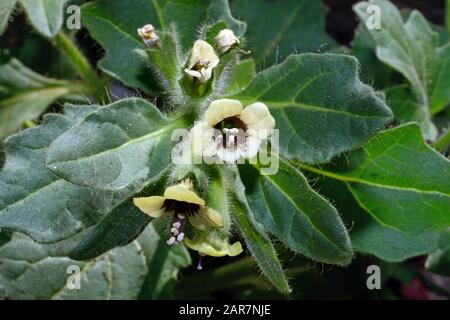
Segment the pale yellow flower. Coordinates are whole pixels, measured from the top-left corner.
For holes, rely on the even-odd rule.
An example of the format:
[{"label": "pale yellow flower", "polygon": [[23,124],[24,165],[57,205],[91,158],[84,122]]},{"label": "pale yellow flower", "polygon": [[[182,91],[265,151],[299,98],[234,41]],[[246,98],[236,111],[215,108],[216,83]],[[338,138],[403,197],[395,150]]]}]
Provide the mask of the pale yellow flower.
[{"label": "pale yellow flower", "polygon": [[275,121],[266,105],[260,102],[254,103],[244,108],[241,102],[237,100],[225,99],[221,99],[212,102],[204,115],[204,119],[193,127],[191,131],[191,141],[194,154],[198,156],[210,157],[217,156],[227,163],[233,163],[240,158],[252,158],[256,155],[263,140],[268,138],[275,126]]},{"label": "pale yellow flower", "polygon": [[219,59],[212,46],[205,41],[201,40],[197,40],[194,44],[191,56],[188,67],[184,71],[191,77],[198,80],[201,83],[205,83],[211,78],[213,69],[218,65]]},{"label": "pale yellow flower", "polygon": [[192,185],[186,182],[165,188],[164,196],[156,196],[133,198],[133,204],[143,212],[154,218],[160,218],[169,214],[173,214],[171,225],[171,236],[168,241],[168,244],[176,244],[182,241],[184,237],[183,229],[187,219],[193,227],[201,231],[206,231],[212,228],[219,228],[223,227],[223,223],[221,214],[205,205],[205,201],[198,196],[193,190]]},{"label": "pale yellow flower", "polygon": [[229,256],[233,257],[238,255],[242,253],[243,251],[241,243],[238,241],[232,244],[231,245],[227,239],[220,238],[217,233],[212,232],[208,234],[202,234],[198,235],[192,239],[186,238],[185,241],[186,246],[192,250],[197,251],[202,256],[207,256],[218,257]]}]

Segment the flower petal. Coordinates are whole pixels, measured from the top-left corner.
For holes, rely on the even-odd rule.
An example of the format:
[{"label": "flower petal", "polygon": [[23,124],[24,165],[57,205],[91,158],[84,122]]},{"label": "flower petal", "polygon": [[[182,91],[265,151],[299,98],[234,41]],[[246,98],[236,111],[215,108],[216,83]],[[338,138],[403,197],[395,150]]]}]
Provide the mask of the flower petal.
[{"label": "flower petal", "polygon": [[217,145],[213,139],[214,133],[214,129],[205,122],[199,122],[191,129],[190,134],[191,145],[193,153],[197,156],[211,156],[216,153]]},{"label": "flower petal", "polygon": [[176,184],[178,185],[171,186],[167,188],[166,189],[164,193],[164,198],[166,199],[179,201],[186,202],[203,206],[205,205],[205,201],[199,197],[196,193],[189,189],[186,185],[182,184]]},{"label": "flower petal", "polygon": [[275,120],[271,115],[269,110],[265,104],[260,102],[256,102],[246,107],[242,112],[239,118],[246,124],[248,129],[260,130],[261,129],[267,129],[257,133],[262,140],[268,136],[268,131],[275,128]]},{"label": "flower petal", "polygon": [[228,99],[222,99],[218,100],[212,101],[209,107],[205,113],[205,121],[212,127],[213,127],[220,122],[226,118],[239,115],[242,111],[243,107],[240,101],[236,100]]},{"label": "flower petal", "polygon": [[234,256],[241,254],[243,250],[240,241],[236,242],[232,245],[229,244],[228,241],[220,239],[213,237],[209,237],[210,239],[203,239],[203,241],[199,241],[196,239],[192,240],[188,238],[183,239],[186,246],[192,250],[198,251],[200,255],[204,256],[208,255],[213,257]]},{"label": "flower petal", "polygon": [[188,219],[192,226],[201,231],[205,231],[211,228],[219,228],[223,227],[223,222],[222,215],[213,209],[205,206],[200,208],[198,213],[194,215],[189,216]]},{"label": "flower petal", "polygon": [[209,65],[214,65],[214,68],[219,63],[219,59],[215,52],[213,47],[210,44],[203,40],[198,40],[194,43],[193,47],[190,61],[188,69],[192,69],[195,65],[201,61],[207,61],[211,64]]},{"label": "flower petal", "polygon": [[201,78],[202,76],[203,75],[199,72],[194,70],[185,69],[184,72],[190,76],[197,78]]},{"label": "flower petal", "polygon": [[166,213],[162,207],[163,207],[164,201],[164,197],[158,196],[152,196],[150,197],[146,197],[134,198],[133,201],[134,205],[137,207],[143,212],[154,218],[160,218]]}]

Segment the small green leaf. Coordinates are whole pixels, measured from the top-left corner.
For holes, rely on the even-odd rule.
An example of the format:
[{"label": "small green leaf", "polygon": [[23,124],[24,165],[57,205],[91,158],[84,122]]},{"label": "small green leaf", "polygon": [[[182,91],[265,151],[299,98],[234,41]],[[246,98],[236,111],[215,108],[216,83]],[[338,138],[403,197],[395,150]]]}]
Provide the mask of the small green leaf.
[{"label": "small green leaf", "polygon": [[[143,282],[143,275],[148,271],[142,249],[137,240],[125,247],[115,249],[98,259],[87,262],[79,262],[66,258],[67,253],[77,241],[73,238],[51,245],[39,245],[23,235],[15,234],[10,242],[0,248],[0,292],[3,285],[5,298],[10,299],[44,300],[51,299],[59,300],[100,299],[136,299]],[[74,275],[74,270],[70,271],[69,266],[79,267],[80,272],[80,289],[72,290],[68,288],[67,283],[75,284],[68,278]]]},{"label": "small green leaf", "polygon": [[322,163],[330,161],[334,156],[342,152],[359,147],[363,142],[388,123],[391,118],[391,111],[371,88],[361,83],[358,78],[358,63],[356,59],[350,56],[331,54],[303,54],[290,56],[284,63],[266,70],[257,75],[247,88],[241,92],[230,97],[240,100],[245,106],[258,101],[265,103],[269,108],[276,121],[276,126],[280,134],[280,151],[287,159],[296,159],[308,163]]},{"label": "small green leaf", "polygon": [[148,270],[146,277],[139,296],[140,299],[169,299],[173,298],[173,290],[177,282],[179,270],[192,264],[191,258],[186,248],[182,245],[174,246],[167,245],[166,233],[168,221],[161,219],[155,219],[148,226],[138,239],[146,259]]},{"label": "small green leaf", "polygon": [[283,60],[292,53],[308,51],[319,52],[330,48],[335,45],[335,41],[327,35],[324,29],[325,19],[325,10],[320,1],[300,0],[278,0],[274,1],[264,0],[232,0],[231,5],[233,14],[242,20],[246,21],[248,26],[247,37],[252,54],[257,63],[269,67],[275,62]]},{"label": "small green leaf", "polygon": [[7,26],[10,19],[10,17],[16,4],[17,0],[2,0],[2,3],[0,3],[0,35],[4,32]]},{"label": "small green leaf", "polygon": [[125,190],[115,193],[84,188],[74,185],[51,173],[45,166],[45,158],[47,149],[51,142],[95,109],[95,107],[85,107],[65,106],[65,115],[50,114],[44,117],[42,125],[26,130],[7,139],[5,143],[6,162],[0,176],[0,227],[8,228],[27,234],[35,240],[41,242],[54,242],[67,238],[100,221],[106,213],[116,206],[118,202],[122,201],[129,196],[129,190]]},{"label": "small green leaf", "polygon": [[405,24],[398,9],[390,1],[380,0],[372,0],[368,2],[362,2],[355,5],[355,10],[363,23],[368,19],[367,9],[369,5],[377,5],[381,10],[382,29],[369,30],[376,43],[376,55],[383,62],[402,74],[407,79],[418,102],[418,108],[415,112],[420,123],[425,137],[430,140],[435,140],[438,132],[431,120],[431,115],[445,108],[450,102],[450,95],[448,91],[450,80],[449,46],[439,48],[439,34],[433,31],[428,23],[419,11],[412,11]]},{"label": "small green leaf", "polygon": [[170,120],[164,117],[156,107],[146,100],[132,98],[119,101],[99,109],[56,139],[51,145],[47,153],[47,167],[60,176],[78,185],[90,186],[98,189],[109,190],[140,189],[150,180],[162,174],[170,164],[171,144],[171,135],[174,129],[186,127],[185,119],[181,118]]},{"label": "small green leaf", "polygon": [[450,186],[448,179],[450,168],[450,162],[423,142],[419,126],[415,124],[407,124],[380,133],[366,143],[359,149],[336,160],[336,165],[321,169],[314,169],[304,164],[303,168],[346,182],[360,205],[375,219],[382,225],[393,229],[409,237],[423,237],[432,233],[439,234],[450,226]]},{"label": "small green leaf", "polygon": [[4,138],[20,129],[25,121],[38,118],[48,107],[52,103],[58,99],[80,89],[75,87],[67,82],[49,78],[40,75],[29,69],[20,62],[13,58],[7,63],[0,66],[0,88],[4,88],[0,92],[0,139]]},{"label": "small green leaf", "polygon": [[52,37],[56,35],[60,30],[63,24],[64,18],[64,7],[68,0],[20,0],[29,18],[31,23],[36,30],[43,35],[47,37]]},{"label": "small green leaf", "polygon": [[246,241],[247,247],[263,273],[267,278],[282,294],[290,294],[290,289],[286,278],[274,247],[269,238],[263,230],[263,226],[256,222],[254,215],[249,206],[244,196],[245,192],[244,186],[238,177],[229,177],[228,181],[235,181],[233,186],[229,185],[229,193],[233,198],[234,221]]},{"label": "small green leaf", "polygon": [[440,240],[440,246],[438,250],[433,253],[429,255],[425,263],[426,268],[432,272],[443,276],[450,277],[450,229],[443,233]]},{"label": "small green leaf", "polygon": [[280,159],[279,169],[276,175],[260,175],[258,167],[246,166],[240,166],[240,172],[245,188],[248,202],[254,213],[256,220],[263,225],[268,232],[274,235],[292,250],[299,252],[316,261],[334,264],[347,265],[352,257],[352,248],[347,231],[335,208],[327,201],[313,190],[300,172],[286,162]]}]

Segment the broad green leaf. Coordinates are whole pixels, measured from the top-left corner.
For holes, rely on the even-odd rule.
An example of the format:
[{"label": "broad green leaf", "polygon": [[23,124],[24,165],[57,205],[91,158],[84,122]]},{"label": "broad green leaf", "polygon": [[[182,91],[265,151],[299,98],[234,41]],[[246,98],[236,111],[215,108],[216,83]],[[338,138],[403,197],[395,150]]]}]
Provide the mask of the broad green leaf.
[{"label": "broad green leaf", "polygon": [[382,225],[396,230],[409,237],[425,237],[432,233],[439,234],[450,226],[450,185],[448,181],[450,169],[450,162],[423,142],[419,126],[415,124],[407,124],[380,133],[364,144],[362,148],[342,157],[336,161],[336,166],[319,169],[303,165],[304,169],[311,170],[329,177],[347,182],[348,186],[360,205],[376,220]]},{"label": "broad green leaf", "polygon": [[[23,235],[15,234],[10,242],[0,248],[0,287],[3,285],[7,299],[45,300],[50,299],[60,300],[99,299],[137,299],[143,280],[143,276],[148,270],[143,250],[137,240],[125,247],[117,248],[98,259],[87,262],[80,262],[72,260],[66,257],[67,253],[76,242],[73,238],[51,245],[39,245]],[[73,277],[74,271],[68,268],[71,266],[80,268],[80,289],[72,290],[67,287],[67,283],[74,284]]]},{"label": "broad green leaf", "polygon": [[174,129],[186,127],[185,119],[180,117],[169,121],[153,104],[141,99],[133,98],[122,100],[102,108],[88,116],[82,121],[60,136],[52,143],[47,152],[47,167],[58,175],[76,184],[107,190],[138,189],[154,178],[162,174],[170,164],[171,144],[171,135]]},{"label": "broad green leaf", "polygon": [[284,243],[287,247],[316,261],[333,264],[347,265],[352,257],[352,248],[347,231],[336,209],[326,200],[318,194],[311,188],[303,175],[291,165],[280,159],[278,172],[273,175],[260,175],[258,166],[240,166],[240,172],[245,188],[248,202],[254,213],[256,220],[263,225],[268,232],[274,235]]},{"label": "broad green leaf", "polygon": [[[117,207],[85,235],[78,245],[69,253],[69,257],[76,260],[86,260],[94,258],[113,248],[126,244],[138,237],[152,219],[149,216],[143,213],[132,203],[132,198]],[[164,186],[167,179],[163,178],[157,182],[146,187],[141,193],[143,196],[160,195],[164,194]]]},{"label": "broad green leaf", "polygon": [[287,159],[297,159],[303,162],[312,163],[322,163],[330,161],[334,156],[345,151],[359,147],[363,142],[388,123],[391,118],[391,111],[371,88],[361,83],[358,77],[358,63],[356,59],[350,56],[331,54],[304,54],[290,56],[283,64],[271,68],[259,73],[245,90],[230,97],[240,100],[245,106],[258,101],[265,103],[269,108],[276,121],[276,129],[279,129],[280,143],[280,151]]},{"label": "broad green leaf", "polygon": [[315,175],[307,177],[315,180],[314,188],[329,199],[333,199],[333,203],[342,215],[345,222],[350,228],[350,235],[355,252],[359,252],[372,254],[383,260],[393,262],[398,262],[403,261],[409,258],[433,252],[438,247],[439,239],[439,234],[432,231],[419,236],[410,236],[391,227],[384,225],[374,218],[360,206],[344,182],[325,177],[321,177]]},{"label": "broad green leaf", "polygon": [[173,298],[173,290],[177,281],[180,268],[188,267],[191,263],[191,258],[186,248],[182,245],[174,246],[167,245],[166,230],[168,222],[163,219],[155,219],[148,225],[146,229],[139,238],[139,242],[146,259],[148,270],[146,277],[139,296],[140,299],[169,299]]},{"label": "broad green leaf", "polygon": [[450,102],[450,95],[447,89],[450,83],[450,68],[448,48],[444,47],[439,48],[439,35],[433,31],[424,17],[417,11],[412,11],[405,24],[399,10],[387,0],[372,0],[368,2],[362,2],[355,5],[355,10],[363,23],[368,19],[367,9],[369,5],[376,5],[381,9],[382,29],[369,30],[376,43],[376,55],[383,62],[402,74],[407,79],[418,102],[419,109],[414,113],[418,115],[416,120],[420,123],[425,137],[431,140],[436,139],[437,131],[431,120],[431,115],[445,108]]},{"label": "broad green leaf", "polygon": [[246,243],[248,249],[264,275],[282,294],[290,294],[290,289],[286,278],[274,247],[270,239],[265,232],[262,225],[255,220],[254,214],[250,208],[244,195],[245,189],[239,177],[234,177],[230,176],[228,179],[229,183],[228,192],[232,197],[232,205],[234,213],[234,221]]},{"label": "broad green leaf", "polygon": [[42,125],[26,130],[7,139],[5,143],[6,161],[3,169],[0,173],[0,228],[7,228],[27,234],[35,240],[41,242],[55,242],[73,235],[100,221],[104,215],[125,198],[129,196],[129,189],[116,193],[95,190],[74,185],[53,174],[45,165],[46,152],[50,143],[96,108],[92,107],[84,107],[66,106],[64,115],[51,114],[44,117]]},{"label": "broad green leaf", "polygon": [[309,51],[318,52],[326,50],[335,45],[335,41],[327,35],[324,29],[326,11],[320,1],[300,0],[278,0],[274,1],[266,0],[231,0],[232,13],[240,19],[246,21],[248,26],[246,35],[252,54],[258,64],[266,66],[270,66],[277,61],[284,60],[290,53]]},{"label": "broad green leaf", "polygon": [[47,37],[52,37],[56,35],[60,30],[63,24],[64,20],[64,7],[68,0],[20,0],[29,18],[31,23],[36,30],[43,35]]},{"label": "broad green leaf", "polygon": [[[152,1],[142,0],[99,0],[82,6],[82,16],[84,24],[106,51],[106,56],[100,61],[99,66],[105,72],[130,86],[139,88],[149,93],[159,95],[167,88],[160,88],[159,77],[154,75],[148,66],[148,62],[136,55],[136,49],[146,49],[137,33],[137,29],[150,22],[161,32],[171,32],[175,27],[176,41],[180,43],[182,51],[178,55],[183,56],[191,48],[200,28],[205,22],[212,23],[215,19],[225,20],[233,26],[242,28],[242,24],[237,21],[224,11],[219,14],[218,9],[227,7],[226,2],[219,1],[183,0],[156,0]],[[180,61],[172,60],[172,64],[177,63],[173,67],[183,70],[184,63],[180,65]],[[172,51],[168,49],[164,54],[173,55]],[[165,69],[160,65],[158,69]],[[211,17],[207,14],[209,10]],[[174,80],[169,76],[170,81]],[[163,62],[167,64],[167,59]]]},{"label": "broad green leaf", "polygon": [[440,242],[440,247],[433,253],[428,256],[425,265],[427,269],[434,273],[442,275],[450,278],[450,229],[442,234]]},{"label": "broad green leaf", "polygon": [[29,69],[20,62],[13,58],[7,63],[0,66],[0,87],[4,88],[0,92],[0,140],[20,129],[25,121],[37,118],[46,110],[51,103],[62,97],[80,90],[81,89],[67,82],[49,78],[40,75]]},{"label": "broad green leaf", "polygon": [[11,15],[16,4],[17,0],[2,0],[2,3],[0,3],[0,35],[4,32],[8,24]]}]

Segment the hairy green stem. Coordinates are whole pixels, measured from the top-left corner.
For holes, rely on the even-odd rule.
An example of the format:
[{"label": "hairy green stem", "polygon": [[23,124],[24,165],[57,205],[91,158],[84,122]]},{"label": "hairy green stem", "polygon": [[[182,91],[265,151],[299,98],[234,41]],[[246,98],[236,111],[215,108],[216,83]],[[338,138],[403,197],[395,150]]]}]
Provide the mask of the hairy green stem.
[{"label": "hairy green stem", "polygon": [[88,89],[88,93],[93,96],[98,100],[102,99],[105,90],[103,80],[99,77],[86,58],[83,54],[76,46],[67,35],[60,31],[53,39],[54,43],[61,51],[70,61],[73,67],[86,84],[86,88]]},{"label": "hairy green stem", "polygon": [[445,151],[450,145],[450,128],[448,128],[446,132],[442,134],[439,138],[434,144],[434,148],[439,151]]}]

